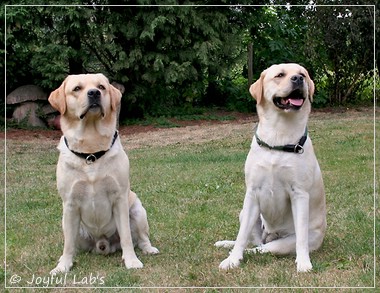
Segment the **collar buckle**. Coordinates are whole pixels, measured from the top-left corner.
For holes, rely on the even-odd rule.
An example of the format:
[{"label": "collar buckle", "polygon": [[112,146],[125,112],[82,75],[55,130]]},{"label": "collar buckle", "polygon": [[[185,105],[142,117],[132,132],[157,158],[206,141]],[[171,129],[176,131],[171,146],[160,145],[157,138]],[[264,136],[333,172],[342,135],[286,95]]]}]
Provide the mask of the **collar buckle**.
[{"label": "collar buckle", "polygon": [[89,154],[91,155],[88,155],[85,159],[87,165],[91,165],[93,163],[97,160],[97,157],[93,154]]},{"label": "collar buckle", "polygon": [[301,144],[296,144],[294,148],[294,152],[299,154],[303,154],[304,153],[304,149],[303,146],[299,145]]}]

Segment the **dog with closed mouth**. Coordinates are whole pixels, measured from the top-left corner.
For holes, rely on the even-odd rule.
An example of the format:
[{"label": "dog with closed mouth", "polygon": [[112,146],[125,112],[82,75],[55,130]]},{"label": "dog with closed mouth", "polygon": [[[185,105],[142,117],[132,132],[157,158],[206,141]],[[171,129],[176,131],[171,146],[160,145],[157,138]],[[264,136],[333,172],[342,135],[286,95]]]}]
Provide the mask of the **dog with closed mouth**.
[{"label": "dog with closed mouth", "polygon": [[58,146],[60,153],[57,166],[57,187],[63,202],[63,210],[62,225],[64,237],[64,249],[57,266],[52,270],[51,274],[68,272],[73,264],[73,258],[77,248],[106,255],[122,248],[122,257],[126,268],[142,268],[143,264],[137,257],[134,250],[134,246],[139,247],[145,254],[158,254],[158,249],[152,246],[148,236],[149,229],[146,211],[135,193],[130,190],[129,169],[129,160],[123,149],[118,132],[116,128],[118,111],[121,99],[121,92],[110,84],[107,78],[102,74],[83,74],[79,75],[69,75],[63,82],[61,86],[50,94],[49,99],[50,104],[61,113],[60,123],[63,135]]},{"label": "dog with closed mouth", "polygon": [[306,272],[312,269],[309,253],[321,246],[326,230],[326,210],[324,186],[320,169],[307,129],[307,124],[314,92],[314,84],[305,68],[297,64],[276,64],[262,72],[260,77],[250,88],[250,93],[257,102],[257,111],[259,120],[245,165],[245,174],[246,192],[243,207],[239,217],[240,226],[236,241],[219,241],[214,244],[218,247],[233,247],[229,256],[219,265],[220,269],[228,270],[238,266],[243,258],[243,253],[249,244],[256,246],[249,251],[256,253],[270,253],[282,255],[296,253],[297,272]]}]

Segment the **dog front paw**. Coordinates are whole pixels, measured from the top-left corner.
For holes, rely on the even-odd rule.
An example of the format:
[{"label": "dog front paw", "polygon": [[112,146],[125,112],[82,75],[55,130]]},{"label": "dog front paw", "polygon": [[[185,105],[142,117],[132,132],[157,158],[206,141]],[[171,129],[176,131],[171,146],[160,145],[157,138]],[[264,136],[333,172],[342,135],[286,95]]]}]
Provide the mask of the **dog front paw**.
[{"label": "dog front paw", "polygon": [[236,258],[230,255],[230,256],[221,262],[219,266],[219,269],[223,270],[227,270],[232,269],[238,267],[239,267],[240,263],[240,259],[238,258]]},{"label": "dog front paw", "polygon": [[62,255],[61,257],[58,264],[54,269],[50,271],[50,274],[54,276],[57,274],[61,273],[65,273],[69,272],[73,265],[72,260],[68,259],[65,259]]},{"label": "dog front paw", "polygon": [[297,272],[308,272],[312,270],[312,265],[310,261],[309,257],[305,257],[305,259],[302,259],[299,257],[296,258],[297,268]]},{"label": "dog front paw", "polygon": [[124,262],[127,269],[136,269],[143,268],[143,263],[136,257],[132,258],[124,259]]},{"label": "dog front paw", "polygon": [[312,269],[312,265],[310,261],[309,262],[301,263],[297,262],[297,272],[310,272]]}]

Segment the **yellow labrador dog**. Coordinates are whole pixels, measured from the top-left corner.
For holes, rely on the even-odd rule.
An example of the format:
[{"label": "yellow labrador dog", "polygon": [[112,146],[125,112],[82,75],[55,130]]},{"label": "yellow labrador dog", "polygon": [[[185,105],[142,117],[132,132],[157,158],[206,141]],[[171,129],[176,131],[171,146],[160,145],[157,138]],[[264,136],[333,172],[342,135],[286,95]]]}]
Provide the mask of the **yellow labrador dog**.
[{"label": "yellow labrador dog", "polygon": [[106,77],[102,74],[84,74],[82,75],[71,75],[66,78],[60,87],[51,93],[48,102],[61,113],[61,127],[63,134],[58,147],[60,154],[57,167],[57,187],[63,202],[63,215],[62,222],[64,238],[64,248],[58,264],[50,273],[54,274],[69,271],[72,266],[76,248],[92,251],[102,254],[112,253],[117,249],[122,248],[122,257],[127,268],[142,268],[143,265],[134,252],[134,245],[138,246],[143,253],[152,254],[159,253],[158,249],[152,246],[148,237],[148,225],[146,212],[136,194],[130,190],[129,173],[129,160],[122,147],[116,128],[118,111],[121,98],[121,92],[111,85]]},{"label": "yellow labrador dog", "polygon": [[314,91],[314,84],[305,68],[297,64],[278,64],[266,69],[255,83],[251,85],[250,92],[257,102],[257,110],[259,121],[245,165],[246,194],[242,210],[240,214],[240,227],[236,241],[219,241],[214,244],[218,247],[233,247],[228,258],[220,264],[220,268],[227,270],[238,266],[243,257],[243,253],[249,243],[257,246],[250,251],[263,253],[284,254],[296,253],[297,272],[306,272],[312,269],[309,252],[317,249],[321,246],[326,228],[326,212],[324,187],[320,170],[307,129],[307,123]]}]

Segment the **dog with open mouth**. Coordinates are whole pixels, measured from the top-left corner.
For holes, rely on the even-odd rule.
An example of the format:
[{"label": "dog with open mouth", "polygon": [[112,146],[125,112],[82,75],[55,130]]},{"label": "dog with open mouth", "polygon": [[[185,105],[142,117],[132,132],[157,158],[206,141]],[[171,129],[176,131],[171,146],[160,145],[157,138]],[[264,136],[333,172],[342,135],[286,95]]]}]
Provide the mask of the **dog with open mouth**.
[{"label": "dog with open mouth", "polygon": [[240,226],[236,241],[219,241],[214,244],[218,247],[232,248],[229,257],[222,261],[219,267],[226,270],[238,267],[243,257],[243,253],[249,244],[256,246],[248,251],[256,253],[270,253],[282,255],[296,253],[297,272],[306,272],[312,269],[309,253],[319,248],[322,244],[326,229],[326,210],[324,186],[319,165],[315,155],[310,137],[307,130],[307,124],[314,92],[314,84],[305,68],[297,64],[278,64],[270,67],[261,73],[260,77],[250,88],[251,95],[256,99],[259,122],[254,134],[250,150],[245,165],[245,173],[246,193],[242,210],[239,217]]},{"label": "dog with open mouth", "polygon": [[149,229],[146,211],[137,195],[130,189],[129,168],[128,156],[123,149],[116,126],[121,97],[120,91],[110,84],[107,78],[102,74],[83,74],[79,75],[69,75],[63,82],[61,86],[50,94],[49,99],[50,104],[61,113],[60,123],[63,135],[58,146],[60,153],[57,166],[57,188],[63,202],[63,210],[62,225],[64,237],[64,244],[63,253],[59,260],[58,265],[51,271],[52,275],[68,272],[72,267],[74,254],[78,248],[84,250],[106,255],[114,252],[118,249],[122,249],[122,258],[126,268],[142,268],[143,264],[137,257],[133,246],[140,248],[144,254],[158,254],[158,249],[152,246],[149,237]]}]

